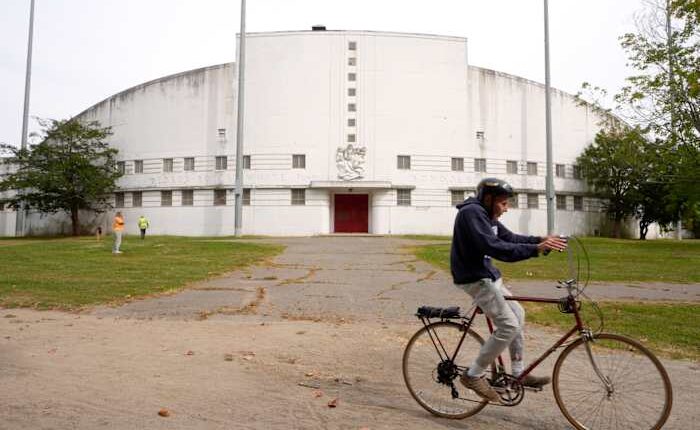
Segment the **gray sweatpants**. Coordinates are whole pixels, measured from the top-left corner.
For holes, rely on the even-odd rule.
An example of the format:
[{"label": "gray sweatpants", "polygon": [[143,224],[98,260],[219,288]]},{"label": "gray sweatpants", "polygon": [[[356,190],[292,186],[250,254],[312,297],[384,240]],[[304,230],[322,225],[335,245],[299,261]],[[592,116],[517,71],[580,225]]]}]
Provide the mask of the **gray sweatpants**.
[{"label": "gray sweatpants", "polygon": [[119,252],[122,241],[122,231],[114,231],[114,241],[113,252]]},{"label": "gray sweatpants", "polygon": [[506,301],[504,297],[513,295],[503,284],[500,278],[495,281],[486,278],[474,283],[457,285],[472,297],[475,305],[479,307],[492,321],[496,329],[489,339],[484,343],[476,360],[470,367],[470,375],[481,375],[506,347],[509,347],[511,362],[517,361],[522,363],[523,351],[523,332],[525,313],[521,305],[515,301]]}]

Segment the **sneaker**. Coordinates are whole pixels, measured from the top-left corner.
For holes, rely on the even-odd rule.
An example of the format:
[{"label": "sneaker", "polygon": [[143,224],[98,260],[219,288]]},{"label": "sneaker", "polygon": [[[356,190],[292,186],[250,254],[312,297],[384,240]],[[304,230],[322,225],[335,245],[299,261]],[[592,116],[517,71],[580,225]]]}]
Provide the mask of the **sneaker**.
[{"label": "sneaker", "polygon": [[521,383],[524,386],[534,388],[541,388],[545,385],[550,384],[551,378],[547,376],[536,376],[529,374],[524,377]]},{"label": "sneaker", "polygon": [[465,370],[459,381],[467,388],[472,390],[481,397],[491,402],[497,403],[501,403],[501,397],[491,386],[484,376],[478,377],[469,377]]}]

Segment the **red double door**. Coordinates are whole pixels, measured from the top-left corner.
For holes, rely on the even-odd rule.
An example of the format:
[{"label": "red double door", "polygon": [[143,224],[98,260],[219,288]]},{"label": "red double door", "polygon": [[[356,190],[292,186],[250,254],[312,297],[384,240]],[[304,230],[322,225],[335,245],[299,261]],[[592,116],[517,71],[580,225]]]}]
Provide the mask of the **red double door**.
[{"label": "red double door", "polygon": [[334,229],[335,233],[368,233],[368,194],[335,194]]}]

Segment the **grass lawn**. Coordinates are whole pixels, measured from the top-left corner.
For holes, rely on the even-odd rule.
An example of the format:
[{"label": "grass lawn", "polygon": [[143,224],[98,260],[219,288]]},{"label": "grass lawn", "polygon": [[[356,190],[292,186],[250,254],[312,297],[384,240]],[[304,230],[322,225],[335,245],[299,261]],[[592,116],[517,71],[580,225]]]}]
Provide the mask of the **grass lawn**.
[{"label": "grass lawn", "polygon": [[142,242],[137,236],[126,236],[122,245],[123,254],[114,256],[111,252],[112,241],[110,236],[97,243],[94,237],[43,239],[10,239],[0,240],[0,306],[72,309],[103,303],[118,302],[134,297],[178,289],[191,282],[211,277],[255,263],[283,251],[281,246],[247,243],[230,239],[151,236]]},{"label": "grass lawn", "polygon": [[[598,238],[581,238],[589,254],[592,281],[630,282],[638,281],[682,283],[700,283],[700,240],[685,240],[680,242],[671,240],[653,240],[647,241]],[[536,258],[516,263],[496,262],[506,279],[566,279],[568,271],[568,267],[565,253],[553,253],[548,256]],[[418,257],[443,269],[449,270],[450,243],[416,247],[415,252]]]},{"label": "grass lawn", "polygon": [[[589,253],[592,281],[695,283],[700,282],[700,240],[677,241],[665,240],[646,241],[599,238],[582,238],[583,243]],[[645,344],[661,355],[700,361],[700,304],[690,303],[636,303],[612,302],[599,302],[605,318],[605,331],[614,332],[627,335]],[[540,257],[516,263],[496,263],[506,279],[564,279],[568,277],[568,266],[565,254],[553,253],[546,257]],[[550,305],[527,303],[528,321],[543,325],[565,328],[572,327],[571,316],[562,314],[554,307]],[[414,248],[416,256],[445,270],[449,270],[450,243],[422,246]],[[590,307],[585,314],[598,325]]]}]

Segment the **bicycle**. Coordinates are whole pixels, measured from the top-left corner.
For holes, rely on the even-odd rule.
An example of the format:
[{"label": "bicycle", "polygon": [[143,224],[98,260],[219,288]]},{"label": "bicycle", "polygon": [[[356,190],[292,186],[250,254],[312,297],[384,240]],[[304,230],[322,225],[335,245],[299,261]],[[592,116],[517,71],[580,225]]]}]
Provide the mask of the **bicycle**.
[{"label": "bicycle", "polygon": [[[588,281],[581,287],[578,280],[581,268],[581,257],[577,255],[577,264],[574,270],[572,244],[576,244],[583,251],[589,272],[590,264],[583,244],[576,237],[570,237],[568,252],[569,268],[577,273],[568,280],[558,282],[558,288],[566,288],[566,296],[558,299],[520,296],[507,296],[506,300],[557,305],[562,313],[573,315],[574,326],[535,360],[517,378],[506,373],[502,355],[492,364],[487,373],[488,380],[501,397],[501,406],[515,406],[522,402],[526,390],[541,392],[542,388],[523,387],[522,380],[534,369],[559,348],[563,348],[555,363],[552,375],[552,388],[557,405],[569,423],[579,430],[604,428],[635,429],[660,429],[668,418],[672,405],[672,386],[666,370],[652,352],[638,342],[625,336],[603,332],[603,316],[596,304],[583,293]],[[424,325],[409,341],[403,355],[403,376],[410,394],[425,409],[435,415],[446,418],[461,419],[474,415],[490,403],[456,381],[478,354],[484,339],[472,328],[477,316],[484,313],[476,306],[463,315],[458,307],[443,308],[423,306],[415,313]],[[581,297],[588,299],[600,318],[600,326],[594,331],[584,323],[581,311]],[[492,322],[484,315],[490,333],[494,332]]]}]

